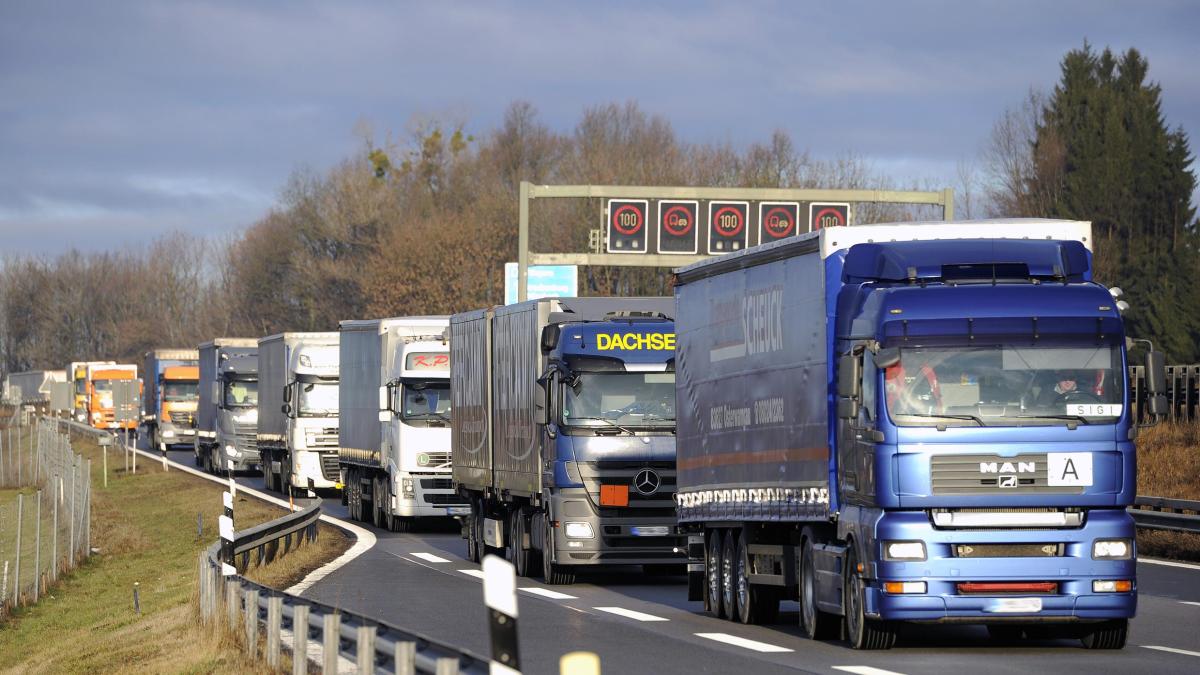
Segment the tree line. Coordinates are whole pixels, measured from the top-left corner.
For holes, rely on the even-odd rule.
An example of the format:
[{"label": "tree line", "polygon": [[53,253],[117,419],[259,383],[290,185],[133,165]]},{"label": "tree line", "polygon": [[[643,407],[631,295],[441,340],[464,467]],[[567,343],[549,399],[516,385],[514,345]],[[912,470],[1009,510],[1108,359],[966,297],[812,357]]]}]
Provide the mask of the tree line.
[{"label": "tree line", "polygon": [[[518,183],[889,189],[934,189],[933,185],[902,184],[855,156],[816,160],[783,131],[741,149],[727,142],[690,143],[680,138],[665,117],[646,113],[635,103],[601,105],[585,110],[573,130],[559,133],[541,121],[531,103],[515,102],[495,129],[471,136],[463,124],[435,118],[415,124],[405,138],[380,141],[363,129],[360,149],[326,172],[294,171],[271,211],[232,240],[218,241],[176,233],[159,239],[143,250],[85,254],[73,251],[54,258],[8,257],[0,271],[0,364],[6,371],[60,367],[72,360],[102,357],[132,360],[151,347],[192,345],[219,335],[259,336],[286,330],[335,330],[340,319],[454,312],[503,302],[503,263],[517,258]],[[1086,46],[1063,57],[1061,81],[1052,93],[1036,96],[999,117],[983,159],[986,193],[976,196],[974,176],[965,177],[958,189],[960,216],[1030,216],[1093,220],[1097,281],[1122,287],[1129,293],[1131,334],[1154,339],[1178,362],[1200,359],[1200,297],[1197,219],[1190,197],[1196,185],[1186,133],[1166,128],[1159,86],[1147,82],[1148,64],[1134,49],[1118,56]],[[601,226],[599,200],[539,200],[533,204],[531,241],[545,251],[586,250],[588,229]],[[589,267],[581,272],[580,294],[669,294],[669,271]],[[928,208],[864,203],[854,208],[857,223],[941,217]]]}]

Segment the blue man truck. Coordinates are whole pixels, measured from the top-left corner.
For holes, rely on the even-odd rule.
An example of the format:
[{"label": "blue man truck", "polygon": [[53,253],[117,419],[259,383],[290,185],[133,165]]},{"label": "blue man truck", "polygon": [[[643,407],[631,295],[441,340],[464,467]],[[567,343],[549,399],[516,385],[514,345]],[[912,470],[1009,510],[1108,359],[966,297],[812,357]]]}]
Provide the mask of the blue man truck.
[{"label": "blue man truck", "polygon": [[[831,228],[683,267],[676,274],[679,520],[688,531],[689,595],[716,615],[747,623],[772,622],[782,599],[799,600],[801,629],[813,639],[843,634],[856,649],[892,647],[899,622],[983,624],[1000,641],[1032,634],[1077,637],[1089,648],[1122,648],[1136,607],[1135,529],[1125,509],[1135,498],[1135,427],[1126,380],[1127,340],[1116,294],[1091,280],[1090,223],[1069,221],[1008,220],[942,224],[922,223]],[[1151,351],[1146,362],[1156,384],[1163,382],[1162,356]],[[1151,414],[1162,401],[1151,395]]]},{"label": "blue man truck", "polygon": [[674,327],[669,317],[673,304],[670,298],[553,298],[453,315],[450,324],[453,481],[471,510],[462,527],[472,561],[489,552],[507,554],[522,577],[540,572],[548,584],[572,584],[578,569],[603,565],[640,565],[655,570],[685,565],[687,553],[675,519]]}]

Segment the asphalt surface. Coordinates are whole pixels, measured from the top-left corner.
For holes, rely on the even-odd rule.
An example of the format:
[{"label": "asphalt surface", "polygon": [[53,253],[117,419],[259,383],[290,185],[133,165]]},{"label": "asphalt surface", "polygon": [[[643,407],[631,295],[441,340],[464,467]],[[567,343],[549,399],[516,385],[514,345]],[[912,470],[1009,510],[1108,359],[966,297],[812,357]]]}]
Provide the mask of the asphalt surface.
[{"label": "asphalt surface", "polygon": [[[584,577],[572,586],[547,586],[534,579],[518,579],[520,655],[523,673],[558,673],[558,657],[574,650],[598,653],[604,673],[857,673],[864,675],[895,673],[1096,673],[1200,673],[1200,567],[1142,561],[1138,564],[1139,612],[1132,625],[1128,646],[1122,651],[1085,651],[1077,640],[1026,641],[1004,646],[990,640],[984,628],[975,626],[906,626],[893,650],[878,652],[854,651],[841,641],[815,642],[800,636],[796,603],[784,603],[778,625],[748,626],[706,615],[700,602],[687,602],[684,577],[645,577],[637,567]],[[376,618],[436,640],[464,647],[486,658],[490,650],[478,566],[466,561],[466,545],[453,525],[402,534],[376,530],[377,546],[307,589],[305,596]],[[326,514],[345,519],[347,513],[336,497],[325,499]],[[260,476],[239,476],[239,483],[263,489]],[[191,452],[171,451],[170,459],[191,464]]]}]

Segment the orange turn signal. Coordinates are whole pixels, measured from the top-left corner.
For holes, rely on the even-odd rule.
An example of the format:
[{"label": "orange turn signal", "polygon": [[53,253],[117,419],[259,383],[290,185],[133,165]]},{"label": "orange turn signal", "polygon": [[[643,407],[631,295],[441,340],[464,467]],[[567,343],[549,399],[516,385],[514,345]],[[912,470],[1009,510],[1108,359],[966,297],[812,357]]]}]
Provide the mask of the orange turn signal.
[{"label": "orange turn signal", "polygon": [[600,496],[600,504],[603,506],[611,506],[624,507],[629,505],[629,487],[625,485],[601,485]]}]

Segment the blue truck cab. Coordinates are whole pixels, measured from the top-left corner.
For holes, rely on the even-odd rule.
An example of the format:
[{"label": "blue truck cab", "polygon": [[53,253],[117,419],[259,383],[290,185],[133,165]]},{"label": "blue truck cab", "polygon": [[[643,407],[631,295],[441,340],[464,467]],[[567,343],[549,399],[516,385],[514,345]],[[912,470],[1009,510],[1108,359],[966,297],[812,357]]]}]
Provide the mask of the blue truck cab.
[{"label": "blue truck cab", "polygon": [[454,315],[450,327],[453,473],[456,486],[472,507],[463,529],[472,559],[503,548],[521,575],[541,573],[549,583],[570,583],[579,569],[603,565],[681,565],[687,561],[675,517],[675,436],[674,325],[668,314],[673,304],[670,298],[554,298]]},{"label": "blue truck cab", "polygon": [[[1135,428],[1127,383],[1127,339],[1117,299],[1091,278],[1090,227],[1086,222],[1017,220],[950,224],[906,224],[837,228],[680,270],[677,288],[681,395],[722,410],[724,421],[708,413],[709,430],[680,411],[680,515],[692,528],[693,598],[703,595],[709,609],[746,621],[773,617],[780,596],[800,600],[802,626],[815,638],[840,625],[855,648],[890,648],[899,621],[985,624],[997,638],[1012,639],[1036,630],[1080,637],[1089,648],[1120,648],[1136,610],[1135,531],[1126,507],[1134,502],[1136,483]],[[704,279],[710,308],[727,301],[713,289],[741,286],[743,297],[779,295],[745,311],[743,355],[713,362],[715,331],[707,330],[698,287]],[[715,366],[736,378],[773,362],[777,369],[743,391],[755,415],[731,430],[726,411],[737,403],[707,399],[717,393],[691,373]],[[692,440],[712,432],[735,456],[716,465]],[[766,463],[783,481],[763,482],[761,448],[787,449]]]}]

